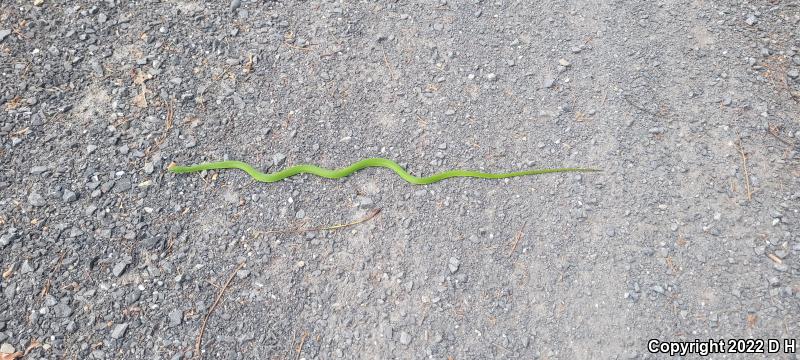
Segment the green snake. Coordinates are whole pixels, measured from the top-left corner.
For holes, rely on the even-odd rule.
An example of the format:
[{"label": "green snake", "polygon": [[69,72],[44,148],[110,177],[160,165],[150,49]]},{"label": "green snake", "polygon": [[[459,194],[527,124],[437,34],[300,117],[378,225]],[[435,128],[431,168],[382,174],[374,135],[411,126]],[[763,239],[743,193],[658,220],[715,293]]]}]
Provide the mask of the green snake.
[{"label": "green snake", "polygon": [[394,161],[383,158],[368,158],[356,162],[346,167],[333,170],[306,164],[293,166],[274,173],[263,173],[245,162],[237,161],[219,161],[187,166],[170,165],[169,171],[179,174],[208,170],[227,169],[238,169],[245,172],[257,181],[269,183],[276,182],[295,175],[303,173],[313,174],[324,178],[333,179],[342,178],[362,169],[372,167],[382,167],[390,169],[396,173],[403,179],[411,184],[424,185],[455,177],[469,177],[487,179],[499,179],[530,175],[566,172],[593,172],[601,170],[586,168],[564,168],[534,169],[503,173],[490,173],[468,170],[455,169],[442,172],[426,177],[418,177],[410,174]]}]

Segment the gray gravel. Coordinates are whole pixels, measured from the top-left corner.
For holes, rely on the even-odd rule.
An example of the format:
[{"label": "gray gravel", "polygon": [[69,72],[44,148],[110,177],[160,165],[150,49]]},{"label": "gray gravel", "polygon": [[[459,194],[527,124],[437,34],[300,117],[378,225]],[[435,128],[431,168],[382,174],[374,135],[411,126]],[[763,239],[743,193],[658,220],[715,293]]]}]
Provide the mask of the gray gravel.
[{"label": "gray gravel", "polygon": [[[26,358],[121,359],[192,359],[201,323],[227,279],[234,276],[206,325],[201,356],[214,359],[463,358],[543,359],[648,358],[647,340],[797,338],[800,330],[800,25],[798,1],[634,1],[602,3],[577,1],[356,2],[350,1],[101,1],[21,0],[0,3],[0,351],[21,351],[38,342]],[[214,171],[178,176],[166,172],[169,165],[237,158],[273,172],[301,162],[337,168],[373,156],[393,158],[417,175],[455,168],[507,171],[530,167],[587,166],[602,168],[601,174],[555,174],[498,181],[455,179],[427,186],[411,186],[389,171],[370,169],[339,181],[303,175],[275,184],[254,183],[239,171]],[[297,233],[270,230],[324,227],[358,220],[380,207],[379,216],[350,228]]]}]

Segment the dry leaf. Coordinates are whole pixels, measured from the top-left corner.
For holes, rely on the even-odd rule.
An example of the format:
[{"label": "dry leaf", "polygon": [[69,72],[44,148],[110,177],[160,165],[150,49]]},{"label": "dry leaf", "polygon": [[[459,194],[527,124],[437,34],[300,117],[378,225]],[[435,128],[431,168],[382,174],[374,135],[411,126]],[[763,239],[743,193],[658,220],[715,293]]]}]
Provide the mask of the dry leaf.
[{"label": "dry leaf", "polygon": [[12,135],[19,136],[24,136],[30,133],[31,131],[29,127],[26,127],[18,131],[12,133]]},{"label": "dry leaf", "polygon": [[782,260],[780,258],[773,254],[768,254],[767,256],[773,261],[778,264],[782,264]]},{"label": "dry leaf", "polygon": [[11,277],[13,273],[14,265],[15,264],[11,264],[9,268],[1,274],[3,279],[7,279]]},{"label": "dry leaf", "polygon": [[41,343],[36,339],[32,339],[31,343],[26,349],[24,353],[26,355],[28,354],[33,350],[39,347],[41,347]]},{"label": "dry leaf", "polygon": [[248,54],[248,60],[246,63],[243,67],[243,74],[248,74],[253,71],[252,70],[254,63],[254,57],[251,53],[249,56]]},{"label": "dry leaf", "polygon": [[144,83],[148,80],[152,79],[153,77],[152,75],[143,71],[138,71],[135,77],[134,78],[134,84],[139,85],[144,85]]},{"label": "dry leaf", "polygon": [[22,352],[18,351],[14,353],[0,353],[0,360],[14,360],[23,357],[24,355]]},{"label": "dry leaf", "polygon": [[746,318],[746,321],[749,328],[754,328],[756,324],[758,319],[757,315],[753,314],[748,314]]},{"label": "dry leaf", "polygon": [[146,97],[147,92],[148,92],[144,84],[142,84],[142,89],[139,94],[134,97],[133,100],[133,105],[134,105],[140,108],[146,108],[149,106],[148,105]]},{"label": "dry leaf", "polygon": [[15,96],[15,97],[10,100],[6,102],[6,110],[12,110],[22,105],[23,101],[22,97],[18,95]]}]

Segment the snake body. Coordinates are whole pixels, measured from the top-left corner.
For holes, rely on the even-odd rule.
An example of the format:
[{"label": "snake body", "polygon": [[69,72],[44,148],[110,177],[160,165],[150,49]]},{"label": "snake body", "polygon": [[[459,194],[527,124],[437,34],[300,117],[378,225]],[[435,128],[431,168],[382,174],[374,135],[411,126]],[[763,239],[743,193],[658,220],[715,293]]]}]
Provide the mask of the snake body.
[{"label": "snake body", "polygon": [[303,164],[290,167],[274,173],[263,173],[247,163],[239,161],[218,161],[186,166],[170,166],[169,171],[178,174],[221,169],[238,169],[245,172],[257,181],[269,183],[276,182],[295,175],[303,173],[313,174],[327,179],[337,179],[345,177],[364,168],[377,167],[387,168],[393,171],[403,179],[411,184],[424,185],[455,177],[469,177],[487,179],[499,179],[530,175],[566,172],[592,172],[600,170],[585,168],[564,168],[534,169],[503,173],[489,173],[470,170],[449,170],[425,177],[418,177],[410,174],[394,161],[383,158],[368,158],[356,162],[346,167],[333,170],[324,168],[314,165]]}]

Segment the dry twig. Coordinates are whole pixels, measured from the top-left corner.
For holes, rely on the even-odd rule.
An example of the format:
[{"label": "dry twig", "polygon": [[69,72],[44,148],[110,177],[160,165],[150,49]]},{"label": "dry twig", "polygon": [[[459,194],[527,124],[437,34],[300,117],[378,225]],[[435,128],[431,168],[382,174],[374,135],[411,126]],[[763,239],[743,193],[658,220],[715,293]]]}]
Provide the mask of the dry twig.
[{"label": "dry twig", "polygon": [[779,135],[780,130],[779,127],[773,124],[769,124],[768,131],[770,135],[771,135],[781,142],[785,144],[790,146],[794,146],[795,144],[794,143],[784,139]]},{"label": "dry twig", "polygon": [[320,227],[316,228],[296,229],[270,230],[265,232],[266,234],[285,233],[295,233],[300,234],[300,233],[321,231],[328,230],[333,230],[356,225],[363,223],[370,220],[375,217],[381,212],[381,208],[377,208],[370,210],[363,218],[349,223],[333,225],[334,226]]},{"label": "dry twig", "polygon": [[395,80],[396,78],[393,68],[389,62],[386,53],[384,53],[383,60],[384,58],[384,62],[389,72],[391,81],[392,80]]},{"label": "dry twig", "polygon": [[231,273],[227,280],[223,286],[218,292],[215,300],[202,320],[200,329],[198,335],[196,339],[195,348],[195,357],[197,358],[201,357],[201,352],[202,340],[208,320],[218,305],[221,300],[223,296],[225,291],[229,286],[237,272],[246,264],[241,262]]},{"label": "dry twig", "polygon": [[752,191],[747,163],[747,155],[743,149],[742,140],[740,135],[737,142],[737,149],[741,157],[742,163],[746,194],[747,194],[748,200],[752,200]]},{"label": "dry twig", "polygon": [[528,223],[524,223],[520,229],[517,232],[514,238],[514,241],[511,249],[509,252],[508,256],[509,256],[513,255],[517,248],[519,242],[523,236],[524,234],[523,232],[527,224]]},{"label": "dry twig", "polygon": [[296,348],[296,359],[299,360],[301,355],[304,344],[308,335],[308,332],[304,332],[304,333],[301,339],[300,343]]},{"label": "dry twig", "polygon": [[59,271],[64,259],[65,255],[64,251],[61,251],[59,258],[57,263],[46,280],[44,285],[40,293],[40,297],[43,298],[47,295],[51,286],[52,282],[53,275]]}]

